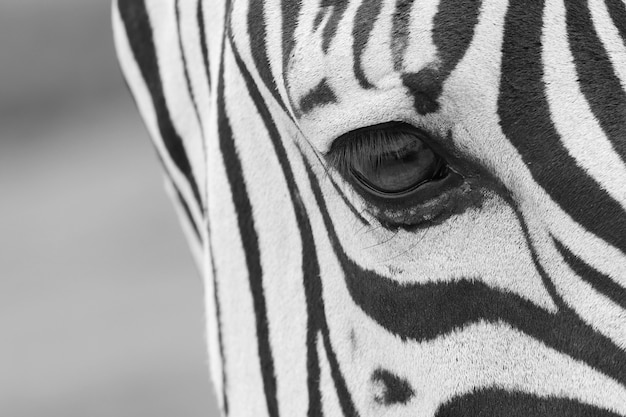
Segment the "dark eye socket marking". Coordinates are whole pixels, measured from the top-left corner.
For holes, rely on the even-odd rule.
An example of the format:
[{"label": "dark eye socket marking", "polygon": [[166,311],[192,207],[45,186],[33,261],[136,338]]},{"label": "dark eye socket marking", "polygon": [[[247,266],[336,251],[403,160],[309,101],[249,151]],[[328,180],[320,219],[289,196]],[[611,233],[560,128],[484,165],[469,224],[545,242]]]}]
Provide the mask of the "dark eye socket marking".
[{"label": "dark eye socket marking", "polygon": [[370,211],[384,223],[394,226],[410,226],[432,220],[437,217],[443,220],[442,214],[452,214],[459,211],[458,197],[467,192],[461,188],[465,180],[456,170],[452,168],[444,156],[446,152],[442,150],[438,151],[435,140],[425,132],[405,123],[393,122],[359,129],[348,133],[336,139],[326,157],[329,164],[337,170],[371,206]]}]

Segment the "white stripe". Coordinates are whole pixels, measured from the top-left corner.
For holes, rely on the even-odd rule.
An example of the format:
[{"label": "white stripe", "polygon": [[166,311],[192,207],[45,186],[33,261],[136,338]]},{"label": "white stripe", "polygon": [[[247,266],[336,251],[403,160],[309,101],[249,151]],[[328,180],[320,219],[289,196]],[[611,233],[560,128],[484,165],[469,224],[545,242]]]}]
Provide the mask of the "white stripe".
[{"label": "white stripe", "polygon": [[331,370],[328,358],[328,353],[324,347],[322,334],[319,331],[316,345],[320,369],[320,388],[322,407],[323,416],[342,416],[343,414],[340,405],[337,389],[331,374]]},{"label": "white stripe", "polygon": [[[469,97],[485,97],[484,101],[468,102],[465,108],[466,113],[456,114],[463,120],[471,120],[473,124],[466,124],[465,128],[454,131],[454,137],[461,147],[488,165],[514,194],[514,198],[518,201],[530,227],[544,227],[569,246],[571,242],[578,242],[575,250],[577,254],[584,254],[581,259],[593,266],[603,263],[602,271],[610,270],[613,277],[624,277],[624,256],[611,248],[596,237],[582,231],[580,227],[536,184],[516,151],[504,137],[498,140],[499,126],[490,126],[491,120],[498,121],[497,117],[485,118],[485,115],[496,114],[496,106],[498,94],[498,83],[488,81],[488,75],[492,72],[470,67],[468,63],[476,64],[480,60],[474,55],[479,53],[486,62],[486,51],[490,50],[482,47],[483,25],[479,24],[473,46],[446,85],[445,100],[456,87],[462,94],[453,103],[461,103]],[[595,302],[603,306],[611,316],[605,320],[589,308],[581,308],[586,320],[606,335],[622,340],[619,336],[619,326],[622,320],[618,312],[607,299],[599,300],[596,297]],[[483,73],[482,85],[493,86],[493,89],[469,90],[466,80],[462,75],[467,64],[467,71]],[[552,245],[544,245],[540,249],[540,258],[550,265],[554,257]],[[558,280],[566,280],[566,271],[550,271],[557,274],[554,278]],[[495,48],[499,48],[496,36],[492,36],[490,41]],[[567,294],[574,304],[571,294]],[[490,23],[497,21],[489,18]],[[591,241],[595,244],[587,246]]]},{"label": "white stripe", "polygon": [[[574,254],[580,258],[586,263],[603,274],[611,277],[621,287],[626,288],[626,258],[623,252],[616,248],[608,244],[600,238],[587,230],[563,213],[554,217],[559,221],[554,221],[550,226],[550,232],[567,247]],[[552,212],[559,212],[560,208],[555,205]]]},{"label": "white stripe", "polygon": [[[210,98],[210,105],[212,109],[204,119],[207,160],[207,166],[212,167],[207,179],[207,194],[206,223],[204,229],[208,232],[208,222],[211,222],[211,235],[207,237],[207,248],[204,253],[204,269],[203,274],[205,290],[206,326],[207,343],[210,365],[211,377],[216,389],[217,397],[221,407],[225,407],[223,403],[224,388],[228,397],[232,394],[229,389],[233,383],[228,381],[229,376],[226,374],[226,387],[222,387],[222,373],[228,370],[224,369],[229,360],[229,349],[226,345],[226,333],[228,329],[223,325],[222,332],[222,346],[225,358],[225,363],[221,362],[217,307],[215,301],[216,295],[221,308],[221,322],[225,323],[228,319],[225,312],[226,307],[222,306],[226,299],[222,297],[222,286],[226,286],[226,291],[232,290],[229,276],[219,271],[218,266],[218,252],[227,243],[219,233],[219,227],[225,214],[233,215],[234,207],[226,205],[232,200],[223,165],[223,160],[219,146],[219,139],[217,117],[217,76],[219,72],[217,67],[212,70],[212,94]],[[239,259],[233,267],[237,266],[244,270],[238,273],[245,273],[245,265]],[[228,231],[226,226],[222,231],[227,233],[234,239],[236,228]],[[220,50],[218,42],[214,51],[208,50],[219,58]],[[208,243],[212,244],[213,258],[211,258],[208,248]],[[214,281],[216,281],[220,291],[217,295]],[[231,227],[236,225],[236,220],[231,219]],[[216,277],[211,273],[215,267]],[[240,248],[240,242],[236,242],[237,247]]]},{"label": "white stripe", "polygon": [[[497,386],[510,391],[520,391],[542,396],[578,399],[583,402],[609,408],[623,413],[626,409],[626,390],[618,383],[587,365],[552,349],[503,323],[499,324],[476,323],[431,341],[422,343],[404,340],[393,335],[369,318],[353,303],[343,280],[335,257],[329,249],[328,239],[324,229],[317,229],[316,242],[320,254],[321,274],[324,284],[324,297],[331,338],[349,387],[360,409],[372,409],[371,373],[378,368],[387,369],[409,381],[416,393],[415,398],[403,408],[394,410],[401,416],[412,416],[419,412],[425,415],[433,415],[438,406],[454,396],[470,393],[476,388]],[[352,341],[349,335],[353,329],[356,334]],[[318,213],[311,216],[318,220]]]},{"label": "white stripe", "polygon": [[[174,165],[162,143],[151,98],[131,51],[117,7],[113,8],[113,23],[116,46],[119,61],[129,85],[133,93],[140,112],[151,136],[162,158],[165,168],[176,181],[176,185],[187,202],[192,201],[191,207],[196,206],[193,194],[186,180]],[[211,276],[207,251],[204,251],[204,259],[201,264],[205,283],[205,303],[207,314],[207,342],[209,353],[211,377],[217,393],[218,401],[222,401],[222,365],[220,358],[218,340],[218,331],[213,293],[214,289]],[[190,245],[197,261],[199,260],[199,251],[201,250],[188,222],[186,214],[181,208],[176,194],[170,185],[168,190],[187,236]],[[205,223],[203,221],[196,223],[205,241],[206,230]],[[211,165],[215,167],[220,166],[218,160]],[[219,191],[215,190],[214,196],[220,197]],[[219,152],[213,152],[214,156],[219,156]],[[169,179],[166,179],[166,184],[170,184]],[[220,172],[216,167],[215,172]]]},{"label": "white stripe", "polygon": [[180,0],[180,26],[182,42],[192,89],[194,97],[195,103],[197,103],[198,111],[204,124],[207,115],[210,109],[210,101],[209,81],[207,77],[201,46],[200,31],[197,16],[197,0]]},{"label": "white stripe", "polygon": [[267,0],[263,2],[264,6],[266,24],[266,47],[268,58],[268,64],[270,68],[280,96],[287,109],[291,112],[291,108],[286,89],[285,81],[283,75],[283,65],[282,26],[282,19],[281,0]]},{"label": "white stripe", "polygon": [[392,53],[392,25],[395,8],[395,2],[387,1],[389,2],[382,2],[380,14],[372,29],[369,40],[362,56],[361,64],[364,72],[368,80],[378,88],[387,89],[402,83],[399,77],[399,73],[394,72],[394,61]]},{"label": "white stripe", "polygon": [[[368,394],[364,384],[369,378],[368,369],[351,348],[351,330],[363,327],[371,319],[365,318],[361,310],[357,308],[347,292],[343,272],[329,240],[329,234],[314,196],[311,184],[301,162],[303,158],[295,156],[290,159],[299,163],[294,163],[296,175],[302,194],[302,198],[312,223],[316,248],[320,267],[320,277],[322,285],[322,297],[324,301],[324,308],[328,325],[331,348],[335,351],[340,367],[340,371],[344,375],[347,388],[356,404],[360,398]],[[310,149],[302,148],[307,154],[307,159],[312,162],[312,168],[316,177],[323,179],[326,174],[323,168],[311,156]],[[334,396],[328,392],[324,392],[324,399],[332,408]],[[326,365],[324,362],[325,355],[320,357],[323,370]],[[381,345],[376,349],[381,352],[385,352],[386,348]],[[358,409],[360,415],[367,409]]]},{"label": "white stripe", "polygon": [[211,111],[209,83],[202,53],[200,35],[200,30],[197,13],[197,0],[180,0],[180,28],[182,45],[187,63],[187,67],[190,85],[192,91],[193,97],[189,97],[195,105],[201,122],[198,127],[203,129],[200,133],[199,139],[201,139],[200,146],[203,152],[194,159],[198,165],[198,171],[202,171],[202,175],[197,179],[201,194],[205,204],[208,198],[206,194],[207,190],[207,172],[208,168],[206,164],[207,157],[206,152],[206,137],[208,133],[206,123],[206,116]]},{"label": "white stripe", "polygon": [[[555,287],[558,294],[577,314],[582,320],[607,337],[623,349],[626,349],[626,311],[604,295],[597,291],[569,268],[558,252],[548,231],[537,226],[538,221],[529,221],[529,232],[540,261]],[[530,208],[522,206],[522,211],[530,211]]]},{"label": "white stripe", "polygon": [[[223,399],[225,388],[228,401],[232,403],[235,398],[231,398],[232,393],[230,389],[237,381],[229,381],[229,374],[226,375],[226,388],[222,384],[222,375],[229,360],[230,350],[226,343],[226,333],[228,329],[223,324],[221,340],[225,363],[221,362],[219,333],[217,311],[216,296],[220,304],[221,324],[228,320],[226,307],[222,305],[226,299],[222,297],[222,287],[226,285],[226,291],[233,290],[229,286],[230,277],[218,271],[217,258],[218,251],[225,243],[221,235],[216,232],[215,228],[221,224],[223,210],[229,207],[215,209],[221,206],[222,202],[231,201],[229,187],[224,174],[223,161],[219,146],[219,138],[217,118],[217,88],[221,50],[223,19],[224,15],[223,2],[211,2],[210,7],[205,3],[203,8],[204,22],[209,59],[211,82],[211,95],[207,97],[206,112],[200,109],[203,120],[205,132],[205,142],[207,157],[207,206],[205,231],[209,231],[208,224],[210,218],[211,224],[211,235],[207,237],[207,248],[204,252],[204,271],[203,275],[205,291],[204,297],[206,312],[206,334],[211,376],[221,408],[224,409]],[[208,243],[212,244],[214,258],[210,258]],[[236,264],[241,268],[246,268],[239,259]],[[219,294],[216,294],[215,281],[219,287]],[[213,276],[212,271],[214,267],[217,276]],[[232,235],[235,228],[226,233]],[[208,167],[212,167],[209,174]],[[222,283],[218,280],[223,277]],[[231,408],[236,405],[229,404]],[[217,226],[212,225],[217,222]]]},{"label": "white stripe", "polygon": [[325,57],[324,66],[328,83],[340,100],[345,96],[349,96],[354,92],[361,90],[360,86],[353,71],[353,66],[354,56],[352,52],[353,39],[352,30],[357,9],[361,3],[361,0],[350,0],[337,26],[335,35],[329,46],[328,52]]},{"label": "white stripe", "polygon": [[[586,230],[561,209],[542,188],[537,185],[518,152],[503,134],[498,123],[497,102],[499,91],[499,83],[504,14],[507,2],[494,1],[483,6],[480,19],[470,48],[444,86],[441,102],[444,113],[440,120],[435,119],[424,127],[430,130],[446,135],[451,130],[455,144],[466,156],[481,162],[510,190],[514,199],[525,203],[525,213],[545,225],[551,233],[588,264],[626,287],[626,259],[620,250],[609,245],[597,236]],[[473,82],[477,73],[481,74],[480,82]],[[449,119],[456,121],[454,125],[449,124]]]},{"label": "white stripe", "polygon": [[194,225],[191,223],[183,205],[180,203],[178,195],[174,185],[170,179],[164,174],[164,187],[175,209],[178,219],[195,262],[201,274],[203,270],[204,247],[203,243],[206,238],[202,232],[202,224],[197,225],[198,231],[200,233],[200,237],[197,236],[195,232]]},{"label": "white stripe", "polygon": [[[571,219],[536,183],[516,150],[502,134],[497,122],[498,73],[481,68],[482,65],[499,65],[500,53],[492,55],[496,62],[488,58],[490,49],[484,46],[491,44],[494,51],[499,51],[500,43],[495,35],[500,32],[493,18],[481,19],[471,48],[450,78],[442,95],[443,107],[454,109],[457,119],[471,121],[453,129],[453,136],[459,147],[488,166],[512,193],[531,230],[546,230],[560,240],[585,262],[617,280],[622,286],[626,277],[626,266],[623,254],[587,231]],[[577,295],[564,284],[573,277],[567,269],[562,268],[550,271],[551,277],[560,283],[559,292],[563,292],[568,301],[580,307],[579,314],[595,328],[621,344],[625,337],[619,332],[623,325],[623,314],[608,299],[591,296],[587,303],[576,304],[586,292]],[[551,242],[537,246],[539,257],[545,265],[551,265],[558,257]],[[483,75],[480,85],[466,82],[477,72]],[[494,32],[490,37],[482,22],[488,22]],[[579,282],[579,292],[587,288],[592,295],[593,290]],[[557,33],[552,33],[550,42],[559,37]],[[594,139],[594,145],[597,136],[588,136]],[[486,6],[483,10],[492,10]],[[607,316],[601,315],[602,310]]]},{"label": "white stripe", "polygon": [[277,386],[277,398],[281,415],[290,416],[305,415],[307,406],[306,374],[306,344],[307,315],[302,272],[302,247],[296,221],[284,175],[274,151],[271,140],[263,127],[263,123],[248,95],[244,81],[235,77],[239,70],[230,53],[225,59],[225,74],[229,74],[227,89],[226,111],[232,121],[232,129],[246,184],[246,189],[253,211],[253,222],[258,238],[263,276],[263,284],[269,328],[270,342],[274,362]]},{"label": "white stripe", "polygon": [[[569,47],[565,18],[565,9],[562,0],[552,0],[547,2],[545,9],[545,24],[542,36],[544,69],[544,77],[548,102],[552,120],[561,137],[561,141],[575,161],[606,190],[610,196],[626,210],[626,166],[613,148],[593,114],[580,89],[576,70]],[[571,191],[576,193],[585,191],[575,189]]]},{"label": "white stripe", "polygon": [[[463,279],[481,282],[491,288],[516,294],[549,311],[555,311],[556,307],[543,285],[534,265],[528,246],[516,215],[507,202],[492,194],[487,195],[480,208],[469,209],[442,224],[415,231],[398,230],[390,231],[374,223],[370,226],[360,225],[326,179],[320,180],[324,195],[333,197],[328,199],[328,210],[342,245],[349,257],[366,269],[374,271],[403,284],[438,282],[453,282]],[[353,201],[358,197],[354,194]]]},{"label": "white stripe", "polygon": [[[408,417],[416,415],[418,411],[424,415],[434,415],[438,406],[454,397],[471,393],[476,390],[493,388],[528,393],[541,397],[567,398],[626,414],[626,389],[617,382],[582,362],[570,358],[504,323],[491,324],[479,322],[431,341],[420,343],[410,341],[404,342],[390,335],[382,328],[369,325],[357,332],[357,346],[360,353],[359,362],[369,373],[376,367],[380,367],[406,379],[417,394],[398,416]],[[361,390],[365,391],[366,381],[362,381]]]},{"label": "white stripe", "polygon": [[[215,283],[219,278],[219,274],[213,275],[212,268],[215,267],[217,272],[216,259],[209,256],[209,251],[205,250],[203,254],[202,274],[204,286],[204,295],[205,317],[206,322],[205,329],[206,342],[207,346],[210,376],[215,389],[216,396],[221,409],[224,409],[223,399],[225,387],[223,384],[223,375],[225,363],[221,361],[220,343],[225,343],[220,338],[220,331],[219,326],[226,320],[223,315],[224,313],[222,308],[220,319],[222,323],[218,322],[218,307],[216,303],[216,288]],[[228,359],[228,353],[223,345],[222,345],[226,362]],[[206,238],[217,240],[214,234]],[[222,327],[222,338],[226,330]],[[217,299],[221,307],[222,300]]]},{"label": "white stripe", "polygon": [[[249,280],[249,276],[237,218],[237,209],[234,204],[217,137],[208,143],[209,164],[212,168],[209,180],[209,193],[208,210],[210,214],[213,239],[214,260],[219,283],[218,297],[220,301],[224,352],[227,377],[227,390],[229,401],[229,415],[238,416],[267,416],[267,409],[259,361],[255,314]],[[227,49],[226,54],[232,53]]]},{"label": "white stripe", "polygon": [[302,6],[296,27],[294,33],[294,42],[292,54],[289,60],[287,77],[289,89],[288,93],[297,106],[301,98],[309,91],[316,86],[319,81],[325,77],[325,58],[322,48],[322,33],[331,13],[327,13],[317,31],[313,31],[314,25],[314,21],[319,11],[318,1],[306,1],[302,2]]},{"label": "white stripe", "polygon": [[[201,199],[205,198],[206,176],[201,132],[191,98],[188,93],[182,57],[180,52],[175,9],[175,2],[171,0],[146,0],[146,6],[153,32],[154,42],[163,91],[173,126],[183,140],[183,144],[190,162],[193,176],[197,182]],[[189,208],[197,219],[203,218],[196,203]]]},{"label": "white stripe", "polygon": [[224,27],[225,5],[225,1],[214,1],[198,0],[203,2],[204,23],[207,40],[207,46],[209,54],[209,58],[211,81],[212,88],[215,91],[217,87],[222,40]]},{"label": "white stripe", "polygon": [[[441,225],[415,231],[391,231],[378,227],[375,219],[372,226],[362,226],[337,195],[324,174],[319,180],[325,196],[334,196],[328,199],[328,208],[342,245],[348,256],[360,265],[402,283],[455,281],[461,279],[479,280],[492,288],[514,293],[550,311],[555,311],[555,306],[545,289],[535,268],[522,231],[513,210],[500,198],[491,194],[480,209],[470,210]],[[498,31],[497,23],[502,21],[506,9],[506,5],[496,8],[484,8],[492,13],[480,21],[475,42],[479,45],[483,42],[497,46],[496,39],[490,31]],[[343,191],[356,205],[359,212],[368,206],[350,187],[346,186]],[[477,117],[466,117],[468,121],[481,120]],[[480,111],[481,106],[470,106]],[[338,183],[345,183],[338,178]]]},{"label": "white stripe", "polygon": [[196,225],[200,228],[203,223],[202,216],[198,209],[193,192],[186,178],[178,169],[171,159],[168,152],[163,143],[158,126],[156,115],[151,96],[132,53],[123,22],[116,6],[113,11],[113,23],[115,43],[119,62],[138,107],[139,111],[166,169],[169,173],[189,207]]},{"label": "white stripe", "polygon": [[[237,51],[249,72],[253,78],[256,86],[264,91],[269,91],[265,88],[265,83],[261,77],[260,72],[255,63],[251,49],[251,42],[248,31],[247,17],[249,6],[249,2],[245,1],[233,2],[233,9],[231,15],[231,21],[232,37]],[[274,103],[276,99],[270,94],[263,99],[269,104]],[[272,56],[272,59],[280,59],[280,56]],[[272,71],[278,71],[278,68],[272,68]],[[285,104],[289,104],[288,99]],[[275,50],[271,53],[277,53]],[[273,49],[276,49],[274,44]],[[268,49],[268,54],[271,52]],[[266,65],[270,65],[268,62]]]},{"label": "white stripe", "polygon": [[418,0],[413,3],[410,14],[410,20],[408,24],[409,35],[408,38],[408,45],[404,55],[403,70],[406,72],[417,72],[427,66],[438,63],[437,49],[433,41],[432,35],[434,18],[438,10],[439,2],[430,0]]}]

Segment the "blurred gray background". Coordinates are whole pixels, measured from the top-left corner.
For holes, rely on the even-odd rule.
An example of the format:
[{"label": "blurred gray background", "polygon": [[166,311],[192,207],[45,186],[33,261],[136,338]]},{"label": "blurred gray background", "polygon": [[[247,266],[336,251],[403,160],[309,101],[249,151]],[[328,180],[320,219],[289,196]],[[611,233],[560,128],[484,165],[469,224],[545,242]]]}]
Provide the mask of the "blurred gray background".
[{"label": "blurred gray background", "polygon": [[0,416],[22,417],[161,416],[217,416],[214,395],[210,386],[204,344],[202,286],[175,215],[162,186],[162,173],[146,132],[120,76],[112,44],[109,0],[0,0]]}]

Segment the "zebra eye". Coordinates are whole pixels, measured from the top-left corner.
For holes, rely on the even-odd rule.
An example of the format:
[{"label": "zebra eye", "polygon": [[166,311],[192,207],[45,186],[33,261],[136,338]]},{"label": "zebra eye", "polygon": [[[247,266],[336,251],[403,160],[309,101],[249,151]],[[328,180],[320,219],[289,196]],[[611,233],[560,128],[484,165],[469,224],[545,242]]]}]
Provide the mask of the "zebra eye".
[{"label": "zebra eye", "polygon": [[442,178],[445,174],[447,168],[443,160],[422,142],[419,138],[402,135],[384,150],[376,149],[365,158],[354,160],[351,167],[351,175],[363,186],[372,192],[390,196],[407,194],[424,184],[435,179]]},{"label": "zebra eye", "polygon": [[425,184],[445,177],[448,173],[448,167],[445,161],[425,143],[425,135],[405,125],[394,124],[377,126],[351,132],[338,139],[329,154],[336,167],[368,194],[386,199],[401,198],[411,194]]}]

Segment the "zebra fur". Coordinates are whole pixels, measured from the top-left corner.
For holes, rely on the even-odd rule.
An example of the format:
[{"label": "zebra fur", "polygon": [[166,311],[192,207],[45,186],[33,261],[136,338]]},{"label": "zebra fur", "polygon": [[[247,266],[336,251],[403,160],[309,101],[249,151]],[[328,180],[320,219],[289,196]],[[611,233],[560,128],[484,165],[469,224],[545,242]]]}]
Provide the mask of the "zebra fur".
[{"label": "zebra fur", "polygon": [[[622,0],[464,1],[440,0],[302,0],[118,0],[113,3],[114,31],[120,64],[165,168],[167,183],[204,278],[210,370],[224,416],[626,416],[626,5]],[[448,157],[462,175],[462,183],[449,193],[401,210],[371,201],[329,162],[336,139],[356,129],[397,121],[428,133],[434,149]],[[422,220],[409,228],[399,220],[418,217]]]}]

